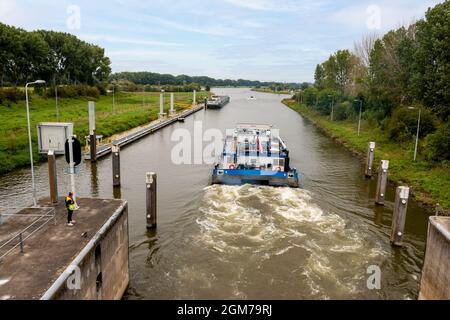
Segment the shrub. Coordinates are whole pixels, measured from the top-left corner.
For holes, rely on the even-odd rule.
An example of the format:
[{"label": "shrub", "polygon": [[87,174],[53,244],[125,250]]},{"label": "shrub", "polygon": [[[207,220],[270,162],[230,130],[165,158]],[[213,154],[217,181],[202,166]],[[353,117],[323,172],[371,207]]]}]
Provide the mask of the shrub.
[{"label": "shrub", "polygon": [[0,103],[7,103],[7,101],[17,103],[18,101],[25,100],[25,96],[24,92],[16,88],[0,88]]},{"label": "shrub", "polygon": [[430,134],[426,140],[426,155],[429,160],[438,161],[450,160],[450,119],[446,124],[442,125],[434,134]]},{"label": "shrub", "polygon": [[[57,90],[58,94],[58,97],[63,98],[86,97],[97,99],[100,95],[100,90],[96,87],[92,87],[84,85],[68,85],[66,86],[58,86]],[[45,91],[45,97],[51,98],[55,97],[55,87],[52,87]]]},{"label": "shrub", "polygon": [[316,105],[318,92],[317,88],[313,87],[308,87],[308,88],[304,90],[304,100],[307,106],[314,106]]},{"label": "shrub", "polygon": [[334,108],[334,114],[333,119],[339,121],[345,120],[352,116],[353,114],[353,109],[351,103],[347,101],[346,101],[336,105]]},{"label": "shrub", "polygon": [[382,110],[378,110],[370,109],[366,111],[365,111],[363,115],[364,119],[365,119],[372,125],[380,125],[383,121],[385,118],[385,112]]},{"label": "shrub", "polygon": [[338,99],[338,95],[334,90],[330,89],[324,89],[318,93],[317,100],[317,104],[316,109],[319,113],[323,115],[327,115],[331,114],[331,105],[332,103],[336,104],[336,102]]},{"label": "shrub", "polygon": [[393,113],[387,124],[387,128],[390,138],[399,141],[406,141],[416,134],[417,129],[418,115],[418,108],[422,109],[421,115],[420,132],[419,137],[424,137],[436,130],[437,122],[436,116],[432,114],[429,110],[421,106],[417,106],[415,110],[411,110],[406,107],[401,107],[396,109]]}]

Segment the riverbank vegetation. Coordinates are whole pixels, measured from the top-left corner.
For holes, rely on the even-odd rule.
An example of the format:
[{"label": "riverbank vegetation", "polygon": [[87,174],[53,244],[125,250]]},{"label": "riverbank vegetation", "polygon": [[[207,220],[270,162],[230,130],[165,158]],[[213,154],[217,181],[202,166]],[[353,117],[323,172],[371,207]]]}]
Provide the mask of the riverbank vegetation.
[{"label": "riverbank vegetation", "polygon": [[[450,40],[449,36],[450,24],[450,1],[446,1],[427,11],[425,18],[409,25],[389,32],[381,37],[370,35],[354,45],[354,50],[339,50],[315,68],[315,84],[296,94],[287,104],[309,118],[353,149],[365,153],[368,141],[378,142],[377,152],[378,156],[391,161],[391,177],[394,181],[408,183],[414,188],[420,199],[428,203],[437,202],[450,209],[450,54]],[[417,162],[413,162],[414,143],[418,131],[419,139]],[[358,137],[356,124],[361,113],[363,123],[362,134]]]},{"label": "riverbank vegetation", "polygon": [[121,81],[125,80],[138,85],[147,85],[158,86],[162,84],[177,86],[182,86],[188,84],[194,83],[204,87],[208,86],[211,87],[259,87],[288,86],[293,89],[299,89],[301,84],[291,83],[286,84],[277,82],[264,82],[252,80],[238,79],[239,80],[223,79],[216,79],[205,76],[196,76],[178,75],[176,76],[168,74],[163,74],[148,72],[122,72],[111,75],[111,81]]},{"label": "riverbank vegetation", "polygon": [[[117,92],[115,96],[115,107],[113,113],[112,94],[93,96],[61,98],[58,100],[59,122],[74,122],[74,130],[80,141],[84,145],[84,138],[88,133],[88,100],[95,100],[96,112],[97,133],[105,138],[147,123],[158,118],[159,108],[159,93],[137,93]],[[8,105],[0,104],[1,121],[0,126],[0,175],[17,168],[29,164],[28,135],[25,101],[12,102],[8,100]],[[35,159],[44,160],[37,153],[37,138],[36,125],[40,122],[56,122],[56,100],[35,93],[31,95],[30,111],[33,145]],[[192,103],[192,93],[175,92],[175,110],[180,111],[190,107]],[[201,101],[208,93],[200,91],[197,95],[197,101]],[[169,95],[166,93],[165,104],[165,110],[169,110]]]}]

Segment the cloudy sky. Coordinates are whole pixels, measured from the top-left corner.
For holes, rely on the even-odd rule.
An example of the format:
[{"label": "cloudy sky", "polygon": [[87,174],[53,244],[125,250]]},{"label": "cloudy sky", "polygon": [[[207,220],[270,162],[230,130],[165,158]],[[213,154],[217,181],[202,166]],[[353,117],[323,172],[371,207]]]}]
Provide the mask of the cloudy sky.
[{"label": "cloudy sky", "polygon": [[427,8],[441,2],[440,0],[219,0],[89,0],[57,0],[0,0],[0,21],[29,30],[48,29],[72,33],[87,41],[105,47],[107,55],[111,58],[113,71],[149,71],[174,74],[205,75],[217,78],[246,79],[270,81],[302,82],[312,80],[315,65],[321,62],[338,49],[353,48],[353,43],[368,33],[382,34],[386,31],[423,17]]}]

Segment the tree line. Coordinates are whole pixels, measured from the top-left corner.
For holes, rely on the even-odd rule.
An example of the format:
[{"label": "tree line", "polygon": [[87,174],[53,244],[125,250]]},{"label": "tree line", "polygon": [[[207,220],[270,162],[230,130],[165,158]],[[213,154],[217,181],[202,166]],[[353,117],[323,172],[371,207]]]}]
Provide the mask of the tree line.
[{"label": "tree line", "polygon": [[223,86],[236,87],[276,87],[288,89],[299,89],[302,85],[295,83],[263,82],[259,81],[239,79],[238,80],[224,79],[216,79],[205,76],[172,75],[149,72],[123,72],[112,74],[110,78],[112,81],[129,81],[138,85],[149,85],[156,86],[163,85],[181,86],[194,83],[206,87],[219,87]]},{"label": "tree line", "polygon": [[40,30],[30,32],[0,23],[0,86],[22,86],[27,82],[39,79],[46,80],[48,84],[84,84],[92,86],[103,85],[107,83],[111,71],[109,58],[105,56],[104,49],[92,44],[87,43],[68,33]]},{"label": "tree line", "polygon": [[426,137],[423,147],[427,148],[429,158],[437,161],[450,160],[450,32],[450,0],[427,10],[425,18],[406,26],[390,31],[381,37],[374,35],[368,35],[354,45],[354,50],[339,50],[315,68],[315,85],[304,90],[302,96],[306,104],[324,115],[330,115],[333,107],[335,120],[343,120],[357,116],[361,102],[364,119],[376,125],[389,134],[391,138],[401,142],[409,141],[417,129],[418,109],[422,112],[421,137]]}]

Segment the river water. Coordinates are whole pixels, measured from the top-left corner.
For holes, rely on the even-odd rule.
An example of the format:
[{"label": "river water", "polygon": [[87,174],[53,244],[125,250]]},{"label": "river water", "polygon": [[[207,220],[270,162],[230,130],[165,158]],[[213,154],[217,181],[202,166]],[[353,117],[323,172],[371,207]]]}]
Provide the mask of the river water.
[{"label": "river water", "polygon": [[[231,95],[231,103],[220,110],[201,111],[187,118],[185,123],[175,123],[121,150],[122,186],[120,190],[113,190],[110,157],[99,160],[97,164],[83,163],[77,176],[77,190],[81,196],[106,197],[121,197],[129,201],[130,263],[130,286],[125,298],[130,299],[415,299],[418,295],[425,245],[428,215],[411,199],[409,205],[403,248],[391,248],[389,241],[394,189],[388,188],[386,207],[374,206],[376,181],[364,179],[362,164],[354,155],[325,136],[309,122],[280,102],[286,96],[252,92],[247,89],[215,89],[215,93]],[[177,165],[172,161],[171,152],[177,142],[170,141],[174,129],[187,129],[194,137],[194,127],[200,124],[204,130],[215,128],[223,132],[241,122],[264,123],[271,124],[278,128],[290,151],[291,165],[301,171],[302,189],[276,188],[264,186],[210,186],[212,164]],[[31,194],[22,195],[29,190],[30,179],[29,170],[25,168],[0,177],[0,205],[21,205]],[[147,233],[145,226],[145,174],[148,170],[158,173],[158,229]],[[378,266],[381,270],[381,290],[370,290],[367,286],[369,266]],[[37,177],[39,196],[47,196],[47,164],[37,165]],[[69,181],[64,171],[65,164],[60,157],[58,164],[60,194],[68,191]]]}]

